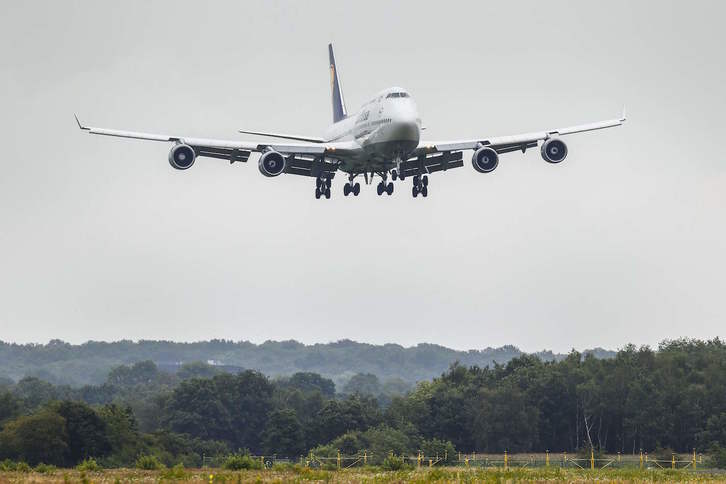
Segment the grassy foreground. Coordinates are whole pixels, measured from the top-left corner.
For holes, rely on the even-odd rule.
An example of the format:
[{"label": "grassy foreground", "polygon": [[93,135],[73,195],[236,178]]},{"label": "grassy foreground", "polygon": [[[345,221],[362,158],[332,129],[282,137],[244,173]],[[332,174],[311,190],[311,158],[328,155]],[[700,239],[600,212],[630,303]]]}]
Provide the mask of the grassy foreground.
[{"label": "grassy foreground", "polygon": [[479,469],[469,469],[458,467],[425,468],[416,470],[386,471],[373,467],[349,469],[338,471],[315,470],[296,466],[282,469],[234,471],[207,469],[173,469],[162,471],[148,471],[132,469],[120,469],[91,472],[58,469],[48,473],[28,472],[0,472],[0,482],[5,483],[125,483],[152,483],[172,481],[205,483],[270,482],[338,482],[342,483],[365,482],[512,482],[521,481],[542,482],[547,481],[576,482],[726,482],[726,475],[708,471],[607,469],[594,471],[575,469],[503,469],[499,468]]}]

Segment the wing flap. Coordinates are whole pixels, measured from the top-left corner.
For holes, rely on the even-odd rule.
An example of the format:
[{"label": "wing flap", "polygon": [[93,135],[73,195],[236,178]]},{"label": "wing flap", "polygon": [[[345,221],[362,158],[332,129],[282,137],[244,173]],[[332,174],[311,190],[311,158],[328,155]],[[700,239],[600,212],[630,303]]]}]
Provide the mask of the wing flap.
[{"label": "wing flap", "polygon": [[405,176],[412,176],[417,174],[432,173],[439,171],[445,171],[452,168],[463,167],[463,153],[459,151],[457,152],[448,152],[440,153],[414,158],[401,163],[400,168],[401,173]]}]

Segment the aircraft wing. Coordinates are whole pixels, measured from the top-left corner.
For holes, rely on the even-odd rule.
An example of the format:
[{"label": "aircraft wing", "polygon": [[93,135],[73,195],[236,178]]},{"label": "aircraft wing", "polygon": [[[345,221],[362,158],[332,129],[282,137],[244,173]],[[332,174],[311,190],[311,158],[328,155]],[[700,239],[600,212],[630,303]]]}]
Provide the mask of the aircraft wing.
[{"label": "aircraft wing", "polygon": [[465,140],[445,141],[421,141],[416,151],[417,156],[431,153],[467,150],[474,150],[481,146],[487,146],[492,148],[500,154],[520,150],[524,152],[528,148],[536,147],[539,142],[552,137],[585,132],[620,126],[627,120],[624,110],[622,116],[619,118],[592,123],[550,130],[514,135]]},{"label": "aircraft wing", "polygon": [[314,142],[299,143],[260,141],[246,141],[211,139],[162,134],[138,132],[86,126],[82,124],[76,116],[76,121],[80,129],[91,134],[141,140],[167,142],[187,145],[194,149],[196,156],[228,160],[231,163],[248,161],[251,153],[272,150],[277,151],[288,157],[289,164],[285,171],[287,173],[309,176],[319,176],[324,173],[331,177],[337,169],[337,163],[326,161],[349,153],[360,148],[351,142],[320,143]]}]

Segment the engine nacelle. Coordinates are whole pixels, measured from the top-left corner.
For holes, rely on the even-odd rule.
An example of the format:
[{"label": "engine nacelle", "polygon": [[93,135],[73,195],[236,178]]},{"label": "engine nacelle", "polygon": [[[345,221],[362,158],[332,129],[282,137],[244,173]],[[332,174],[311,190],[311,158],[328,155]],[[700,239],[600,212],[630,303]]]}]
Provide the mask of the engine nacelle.
[{"label": "engine nacelle", "polygon": [[567,145],[561,140],[557,138],[550,138],[543,143],[541,149],[541,155],[544,160],[550,163],[558,163],[564,160],[568,153]]},{"label": "engine nacelle", "polygon": [[258,162],[259,171],[266,177],[274,177],[283,173],[286,166],[286,162],[285,158],[281,153],[274,151],[268,151],[263,153]]},{"label": "engine nacelle", "polygon": [[494,149],[484,146],[479,148],[473,153],[472,160],[472,165],[477,172],[482,173],[488,173],[497,168],[499,158],[497,153]]},{"label": "engine nacelle", "polygon": [[196,154],[193,148],[184,144],[177,144],[171,148],[168,158],[170,165],[174,168],[180,170],[185,170],[191,167],[195,163]]}]

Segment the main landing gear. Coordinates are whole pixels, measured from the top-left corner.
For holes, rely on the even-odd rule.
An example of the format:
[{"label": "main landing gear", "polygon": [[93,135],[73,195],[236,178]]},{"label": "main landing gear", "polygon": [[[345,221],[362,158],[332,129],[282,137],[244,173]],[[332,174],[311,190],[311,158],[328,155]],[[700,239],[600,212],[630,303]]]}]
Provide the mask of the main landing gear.
[{"label": "main landing gear", "polygon": [[354,196],[358,196],[360,192],[360,184],[356,182],[356,183],[353,184],[352,181],[349,182],[344,185],[343,193],[344,191],[344,196],[349,196],[347,195],[351,194]]},{"label": "main landing gear", "polygon": [[387,177],[385,173],[382,176],[382,181],[378,184],[377,189],[377,193],[380,197],[384,193],[390,196],[394,190],[394,186],[392,182],[387,182]]},{"label": "main landing gear", "polygon": [[428,176],[426,175],[420,176],[416,174],[413,178],[412,194],[414,198],[418,196],[419,192],[423,197],[427,197],[428,193]]},{"label": "main landing gear", "polygon": [[330,199],[331,195],[331,179],[329,178],[323,179],[319,177],[316,180],[315,198],[320,199],[323,195],[326,199]]}]

